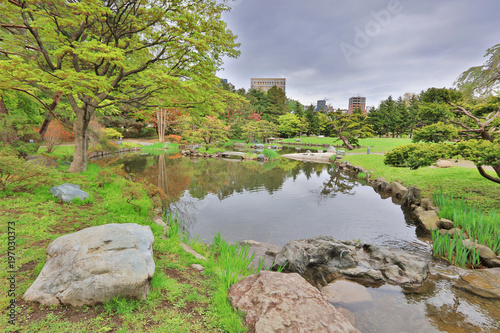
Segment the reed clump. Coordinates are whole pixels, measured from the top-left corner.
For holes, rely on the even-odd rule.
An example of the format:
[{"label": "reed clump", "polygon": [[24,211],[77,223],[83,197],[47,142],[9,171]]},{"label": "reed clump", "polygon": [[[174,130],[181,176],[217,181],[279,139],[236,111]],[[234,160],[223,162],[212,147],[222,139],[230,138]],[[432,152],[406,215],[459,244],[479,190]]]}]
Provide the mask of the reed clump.
[{"label": "reed clump", "polygon": [[465,231],[470,239],[480,244],[487,246],[498,255],[500,252],[500,215],[496,210],[492,211],[488,214],[483,213],[476,205],[469,205],[462,199],[457,199],[447,196],[440,192],[436,192],[433,197],[433,201],[439,208],[439,217],[445,218],[454,221],[455,227],[458,227]]}]

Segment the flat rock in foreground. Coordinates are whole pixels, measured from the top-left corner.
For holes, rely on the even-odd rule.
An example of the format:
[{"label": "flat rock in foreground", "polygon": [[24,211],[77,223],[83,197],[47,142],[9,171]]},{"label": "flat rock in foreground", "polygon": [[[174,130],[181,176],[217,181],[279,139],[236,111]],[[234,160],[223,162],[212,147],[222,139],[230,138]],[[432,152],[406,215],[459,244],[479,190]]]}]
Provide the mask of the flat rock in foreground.
[{"label": "flat rock in foreground", "polygon": [[38,277],[28,289],[24,295],[25,300],[39,302],[43,304],[65,304],[75,306],[91,305],[105,302],[116,296],[129,297],[144,300],[149,293],[150,285],[155,269],[152,253],[152,248],[154,237],[149,226],[141,226],[137,224],[108,224],[99,226],[87,228],[74,233],[62,236],[53,241],[47,248],[47,261]]},{"label": "flat rock in foreground", "polygon": [[324,332],[349,333],[359,332],[339,311],[334,308],[316,288],[312,286],[298,274],[292,273],[288,274],[269,271],[262,271],[261,273],[244,278],[229,289],[229,296],[232,301],[233,307],[246,313],[245,321],[250,330],[258,333],[285,332],[311,332],[320,333]]},{"label": "flat rock in foreground", "polygon": [[456,282],[455,287],[469,292],[482,297],[496,299],[500,300],[500,268],[492,268],[490,269],[482,269],[470,271],[468,274],[460,276],[460,279]]}]

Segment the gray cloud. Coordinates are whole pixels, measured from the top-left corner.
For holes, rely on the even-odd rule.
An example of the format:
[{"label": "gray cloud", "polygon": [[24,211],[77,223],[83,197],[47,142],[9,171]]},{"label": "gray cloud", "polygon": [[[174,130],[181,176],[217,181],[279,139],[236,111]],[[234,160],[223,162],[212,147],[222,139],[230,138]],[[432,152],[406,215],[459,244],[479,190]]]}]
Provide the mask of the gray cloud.
[{"label": "gray cloud", "polygon": [[[366,96],[368,105],[376,106],[390,95],[394,97],[402,96],[406,92],[419,92],[430,87],[450,87],[461,72],[472,66],[481,64],[484,60],[483,56],[487,48],[499,43],[499,23],[500,2],[493,0],[472,1],[459,0],[425,1],[395,0],[353,1],[331,0],[237,0],[232,11],[223,15],[229,27],[239,37],[241,56],[236,59],[227,59],[223,70],[217,74],[227,79],[237,87],[249,88],[251,77],[287,77],[287,96],[307,105],[325,97],[330,98],[329,102],[335,107],[346,107],[349,97],[357,95]],[[351,46],[350,52],[346,52],[345,45]]]}]

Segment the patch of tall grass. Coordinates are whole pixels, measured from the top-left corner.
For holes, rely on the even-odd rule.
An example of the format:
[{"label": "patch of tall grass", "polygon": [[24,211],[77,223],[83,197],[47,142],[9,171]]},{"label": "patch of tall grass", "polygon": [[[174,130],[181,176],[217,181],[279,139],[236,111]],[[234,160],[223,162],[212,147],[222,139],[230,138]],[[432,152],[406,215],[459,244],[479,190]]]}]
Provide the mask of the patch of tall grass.
[{"label": "patch of tall grass", "polygon": [[238,281],[239,275],[248,275],[252,273],[250,265],[255,256],[255,253],[250,254],[249,249],[250,247],[246,244],[233,243],[231,244],[222,238],[221,234],[217,233],[211,245],[211,250],[212,250],[222,274],[222,278],[227,288],[229,287]]},{"label": "patch of tall grass", "polygon": [[433,196],[434,203],[439,207],[439,216],[453,221],[456,227],[460,227],[462,230],[466,231],[471,240],[489,247],[498,255],[500,252],[500,216],[497,211],[492,211],[486,215],[476,206],[469,205],[462,199],[455,199],[440,192],[436,192]]},{"label": "patch of tall grass", "polygon": [[270,160],[275,160],[279,158],[279,153],[276,151],[271,149],[267,149],[267,148],[263,150],[262,153],[263,154]]},{"label": "patch of tall grass", "polygon": [[475,248],[471,249],[468,248],[463,245],[464,237],[462,231],[456,231],[453,235],[441,234],[439,230],[432,230],[433,250],[433,256],[439,258],[444,258],[451,264],[461,267],[476,267],[480,265],[479,250]]},{"label": "patch of tall grass", "polygon": [[[240,275],[245,276],[254,273],[259,273],[263,266],[263,261],[260,261],[258,267],[254,270],[250,268],[250,264],[255,257],[255,253],[249,253],[250,247],[246,244],[234,243],[230,244],[222,237],[220,233],[217,233],[209,247],[212,260],[215,263],[216,269],[222,273],[222,279],[226,288],[237,282]],[[164,220],[168,226],[167,233],[167,237],[172,238],[176,238],[194,248],[200,248],[201,245],[197,237],[189,239],[189,235],[182,227],[182,222],[176,214],[169,213],[164,216]]]}]

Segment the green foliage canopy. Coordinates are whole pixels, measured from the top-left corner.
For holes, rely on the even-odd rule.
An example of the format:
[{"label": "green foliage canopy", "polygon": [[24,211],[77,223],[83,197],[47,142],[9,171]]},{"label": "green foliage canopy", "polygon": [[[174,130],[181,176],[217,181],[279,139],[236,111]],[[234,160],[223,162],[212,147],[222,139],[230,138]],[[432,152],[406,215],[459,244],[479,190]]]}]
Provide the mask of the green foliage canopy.
[{"label": "green foliage canopy", "polygon": [[[62,92],[68,99],[76,118],[75,127],[75,156],[69,171],[78,172],[86,169],[88,123],[96,110],[104,111],[116,103],[149,106],[158,105],[162,102],[176,103],[190,101],[192,89],[185,88],[213,86],[218,82],[213,73],[221,66],[223,56],[237,57],[235,37],[220,17],[228,7],[215,1],[178,0],[114,1],[87,0],[79,2],[29,0],[2,2],[0,52],[5,56],[0,62],[0,69],[4,74],[0,88],[10,80],[26,87],[38,86],[55,93]],[[175,90],[177,98],[162,98],[162,93],[174,86],[183,88]]]},{"label": "green foliage canopy", "polygon": [[446,124],[442,122],[438,122],[438,123],[426,126],[420,129],[415,131],[412,141],[416,143],[420,141],[437,143],[447,141],[458,138],[458,128],[455,126],[450,124]]}]

